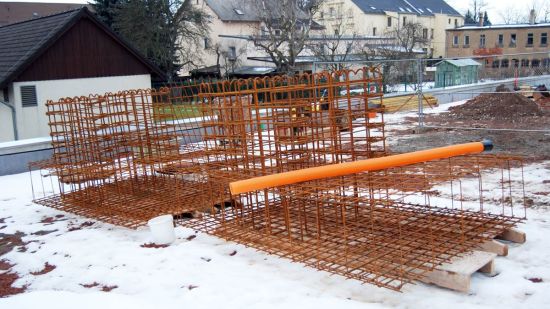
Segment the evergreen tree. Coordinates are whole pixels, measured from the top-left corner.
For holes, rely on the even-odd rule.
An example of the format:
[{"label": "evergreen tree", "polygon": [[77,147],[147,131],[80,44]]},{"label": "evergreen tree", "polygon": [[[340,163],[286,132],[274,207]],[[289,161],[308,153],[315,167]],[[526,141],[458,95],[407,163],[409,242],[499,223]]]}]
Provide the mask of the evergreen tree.
[{"label": "evergreen tree", "polygon": [[485,11],[484,14],[483,22],[483,26],[488,26],[492,25],[492,24],[489,19],[488,16],[487,11]]},{"label": "evergreen tree", "polygon": [[99,18],[111,27],[116,32],[126,39],[144,55],[166,73],[169,79],[174,78],[183,64],[193,63],[197,54],[184,49],[197,44],[199,40],[208,35],[209,27],[209,16],[201,10],[193,6],[193,0],[96,0],[93,5]]},{"label": "evergreen tree", "polygon": [[464,23],[467,24],[475,24],[477,23],[472,14],[470,10],[469,8],[465,15],[465,19]]},{"label": "evergreen tree", "polygon": [[117,12],[124,3],[129,2],[126,0],[95,0],[91,5],[96,13],[97,17],[107,25],[111,28],[115,18]]}]

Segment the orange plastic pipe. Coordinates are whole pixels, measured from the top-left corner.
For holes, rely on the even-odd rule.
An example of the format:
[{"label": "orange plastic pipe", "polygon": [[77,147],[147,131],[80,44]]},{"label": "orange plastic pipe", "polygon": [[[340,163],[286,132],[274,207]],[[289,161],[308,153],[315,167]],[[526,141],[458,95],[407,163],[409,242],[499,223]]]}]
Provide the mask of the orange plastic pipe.
[{"label": "orange plastic pipe", "polygon": [[267,188],[280,186],[318,179],[341,176],[368,171],[373,171],[402,166],[433,160],[469,154],[479,153],[484,151],[492,149],[492,141],[484,140],[486,141],[460,144],[407,153],[346,163],[334,164],[281,173],[264,176],[229,183],[231,194],[238,194]]}]

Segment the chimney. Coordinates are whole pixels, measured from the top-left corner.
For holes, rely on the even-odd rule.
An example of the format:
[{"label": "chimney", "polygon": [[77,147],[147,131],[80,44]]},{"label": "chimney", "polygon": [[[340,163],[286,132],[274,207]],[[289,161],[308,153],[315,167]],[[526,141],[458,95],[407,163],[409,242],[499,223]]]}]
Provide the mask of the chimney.
[{"label": "chimney", "polygon": [[484,16],[480,11],[479,18],[479,26],[482,27],[484,26]]},{"label": "chimney", "polygon": [[536,15],[534,14],[536,14],[534,9],[531,9],[529,16],[529,24],[534,25],[535,23]]}]

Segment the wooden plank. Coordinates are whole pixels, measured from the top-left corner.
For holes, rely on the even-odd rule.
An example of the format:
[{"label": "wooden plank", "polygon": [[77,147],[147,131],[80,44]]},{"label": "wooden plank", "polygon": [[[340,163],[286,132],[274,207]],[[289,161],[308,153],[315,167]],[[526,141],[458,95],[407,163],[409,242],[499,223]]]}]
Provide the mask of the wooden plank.
[{"label": "wooden plank", "polygon": [[490,252],[497,254],[499,256],[507,256],[508,254],[508,247],[507,245],[495,240],[490,240],[483,243],[479,246],[479,247],[481,251]]},{"label": "wooden plank", "polygon": [[512,242],[521,244],[526,242],[526,234],[523,232],[516,229],[509,229],[504,232],[500,235],[497,236],[496,239],[506,240]]},{"label": "wooden plank", "polygon": [[478,271],[489,274],[493,274],[495,270],[494,259],[498,254],[479,251],[473,251],[471,253],[461,257],[454,258],[448,263],[443,264],[433,271],[426,274],[425,277],[419,280],[425,283],[432,284],[449,289],[466,293],[470,291],[471,278],[472,274]]}]

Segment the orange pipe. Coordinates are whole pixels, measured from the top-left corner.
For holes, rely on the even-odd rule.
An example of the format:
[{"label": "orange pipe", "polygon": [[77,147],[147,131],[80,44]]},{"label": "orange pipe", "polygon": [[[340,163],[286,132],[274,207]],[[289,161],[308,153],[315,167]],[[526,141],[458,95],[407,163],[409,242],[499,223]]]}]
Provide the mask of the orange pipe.
[{"label": "orange pipe", "polygon": [[229,183],[231,194],[238,194],[267,188],[280,186],[318,179],[341,176],[368,171],[373,171],[402,166],[428,161],[481,152],[492,149],[492,142],[487,140],[482,142],[475,142],[442,147],[419,151],[395,155],[352,162],[340,163],[275,174],[238,181]]}]

